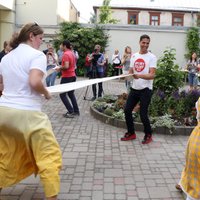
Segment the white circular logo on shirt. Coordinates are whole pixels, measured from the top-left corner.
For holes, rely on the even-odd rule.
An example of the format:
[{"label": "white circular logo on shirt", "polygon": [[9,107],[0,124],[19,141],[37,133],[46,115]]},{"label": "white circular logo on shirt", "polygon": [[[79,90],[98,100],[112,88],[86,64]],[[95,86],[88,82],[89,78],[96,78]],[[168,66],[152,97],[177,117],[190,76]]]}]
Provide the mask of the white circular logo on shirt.
[{"label": "white circular logo on shirt", "polygon": [[135,71],[140,72],[144,70],[145,66],[145,61],[142,59],[140,58],[136,60],[134,64],[134,67]]}]

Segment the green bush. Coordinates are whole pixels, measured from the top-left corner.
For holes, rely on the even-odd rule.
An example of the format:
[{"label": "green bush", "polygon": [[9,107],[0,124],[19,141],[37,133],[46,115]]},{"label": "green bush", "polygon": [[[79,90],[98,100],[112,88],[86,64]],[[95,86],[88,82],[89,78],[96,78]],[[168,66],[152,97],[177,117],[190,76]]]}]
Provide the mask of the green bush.
[{"label": "green bush", "polygon": [[200,46],[199,48],[200,42],[200,35],[199,31],[200,31],[198,27],[192,27],[188,29],[187,34],[186,45],[187,53],[185,54],[185,58],[188,59],[190,58],[193,52],[196,52],[199,57],[200,55]]},{"label": "green bush", "polygon": [[114,109],[108,107],[102,112],[105,114],[109,116],[112,116],[114,112]]},{"label": "green bush", "polygon": [[164,52],[164,54],[158,61],[155,79],[154,80],[154,90],[159,90],[163,91],[166,95],[169,95],[176,91],[181,87],[184,85],[184,74],[183,72],[179,70],[179,66],[174,63],[175,59],[176,61],[175,54],[175,49],[171,48],[167,48]]},{"label": "green bush", "polygon": [[100,26],[96,25],[94,28],[90,28],[81,26],[82,25],[78,23],[68,22],[64,22],[60,24],[60,30],[58,34],[57,32],[57,37],[54,42],[55,47],[58,49],[60,44],[64,40],[69,40],[73,45],[75,50],[77,50],[79,54],[79,57],[77,65],[77,74],[83,76],[84,74],[84,70],[85,58],[87,54],[88,53],[92,53],[95,45],[97,44],[101,45],[102,49],[102,51],[104,51],[108,43],[109,36],[102,26]]}]

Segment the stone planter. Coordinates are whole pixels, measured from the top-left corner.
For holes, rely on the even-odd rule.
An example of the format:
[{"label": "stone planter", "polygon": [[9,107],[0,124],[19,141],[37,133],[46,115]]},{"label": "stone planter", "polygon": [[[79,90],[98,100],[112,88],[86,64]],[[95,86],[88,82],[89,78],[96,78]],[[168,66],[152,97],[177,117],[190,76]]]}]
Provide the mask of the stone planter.
[{"label": "stone planter", "polygon": [[[97,119],[107,124],[109,124],[118,127],[122,128],[126,128],[126,124],[124,120],[115,119],[115,118],[108,116],[98,111],[91,105],[90,110],[91,114]],[[171,134],[168,128],[164,127],[159,127],[155,128],[154,133],[163,134],[181,135],[190,135],[194,127],[182,126],[175,126]],[[143,127],[142,123],[136,122],[135,123],[135,127],[136,131],[143,131]]]}]

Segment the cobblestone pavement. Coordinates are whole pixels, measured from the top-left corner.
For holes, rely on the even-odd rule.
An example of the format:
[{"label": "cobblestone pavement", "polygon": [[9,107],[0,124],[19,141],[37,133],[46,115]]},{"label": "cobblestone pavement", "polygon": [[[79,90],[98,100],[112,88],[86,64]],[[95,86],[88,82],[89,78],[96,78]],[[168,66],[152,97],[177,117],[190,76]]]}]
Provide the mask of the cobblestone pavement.
[{"label": "cobblestone pavement", "polygon": [[[61,190],[58,199],[61,200],[151,200],[183,200],[183,194],[175,190],[175,185],[179,180],[184,162],[184,153],[188,136],[183,136],[161,135],[157,134],[153,136],[153,142],[147,145],[142,145],[141,141],[143,137],[143,133],[137,132],[137,139],[134,141],[121,142],[120,138],[126,130],[105,124],[93,118],[90,113],[90,109],[91,101],[83,100],[86,88],[76,90],[76,94],[80,108],[81,115],[73,119],[69,119],[63,118],[62,114],[66,112],[65,109],[58,96],[54,96],[50,101],[44,101],[43,111],[48,114],[53,126],[56,137],[61,147],[63,155],[63,167],[61,173]],[[1,200],[39,200],[44,199],[44,193],[38,177],[31,176],[15,186],[7,188],[2,190]],[[104,83],[104,92],[107,94],[120,94],[125,91],[125,86],[123,80],[116,80]],[[88,97],[92,97],[90,86],[88,92]]]}]

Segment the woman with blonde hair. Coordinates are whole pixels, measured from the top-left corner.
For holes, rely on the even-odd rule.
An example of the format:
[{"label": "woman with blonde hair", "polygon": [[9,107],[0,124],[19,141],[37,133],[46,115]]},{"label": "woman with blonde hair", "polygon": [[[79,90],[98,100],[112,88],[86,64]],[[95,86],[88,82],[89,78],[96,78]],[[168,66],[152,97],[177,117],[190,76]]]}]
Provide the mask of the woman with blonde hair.
[{"label": "woman with blonde hair", "polygon": [[[126,46],[124,52],[123,57],[122,55],[122,60],[121,64],[123,65],[123,69],[121,70],[123,70],[123,74],[127,74],[129,73],[130,65],[130,61],[132,53],[132,50],[130,46]],[[125,83],[127,90],[128,94],[129,93],[131,84],[131,80],[129,80],[129,77],[125,79]]]},{"label": "woman with blonde hair", "polygon": [[43,35],[43,31],[39,25],[35,23],[29,23],[22,28],[19,34],[14,34],[10,44],[13,50],[3,58],[0,64],[0,84],[3,84],[3,92],[0,101],[0,114],[0,128],[0,188],[8,187],[19,182],[34,173],[39,175],[44,188],[46,198],[49,200],[56,200],[60,185],[60,180],[59,173],[61,166],[61,152],[58,144],[52,130],[51,124],[46,114],[41,111],[43,94],[46,100],[51,98],[50,94],[45,87],[43,82],[46,74],[46,58],[42,51],[38,50],[42,42]]}]

